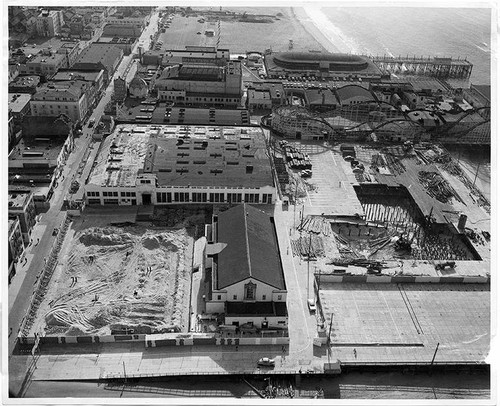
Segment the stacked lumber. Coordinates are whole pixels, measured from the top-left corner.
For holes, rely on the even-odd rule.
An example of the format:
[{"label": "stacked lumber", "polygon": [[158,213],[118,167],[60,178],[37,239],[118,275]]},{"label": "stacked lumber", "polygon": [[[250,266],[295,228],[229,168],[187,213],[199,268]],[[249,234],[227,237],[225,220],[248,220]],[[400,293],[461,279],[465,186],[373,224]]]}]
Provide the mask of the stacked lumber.
[{"label": "stacked lumber", "polygon": [[321,256],[324,256],[324,252],[325,252],[322,238],[317,235],[310,234],[309,236],[300,237],[299,239],[291,241],[292,249],[293,254],[297,256],[304,256],[314,258]]},{"label": "stacked lumber", "polygon": [[326,236],[330,235],[331,230],[330,223],[324,217],[318,216],[308,216],[305,218],[303,218],[301,222],[297,228],[299,231],[303,231],[310,232],[317,234],[322,234]]}]

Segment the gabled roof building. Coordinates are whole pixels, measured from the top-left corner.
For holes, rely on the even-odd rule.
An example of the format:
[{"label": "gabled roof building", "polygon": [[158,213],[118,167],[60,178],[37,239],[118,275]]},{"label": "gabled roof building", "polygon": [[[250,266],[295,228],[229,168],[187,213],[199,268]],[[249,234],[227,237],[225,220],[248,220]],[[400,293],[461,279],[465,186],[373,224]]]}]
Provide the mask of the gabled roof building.
[{"label": "gabled roof building", "polygon": [[273,217],[254,207],[247,204],[242,204],[215,215],[211,226],[207,228],[206,268],[211,276],[211,291],[206,304],[206,312],[224,314],[226,325],[235,325],[250,324],[258,328],[287,328],[288,316],[286,304],[287,290],[281,262],[280,253]]}]

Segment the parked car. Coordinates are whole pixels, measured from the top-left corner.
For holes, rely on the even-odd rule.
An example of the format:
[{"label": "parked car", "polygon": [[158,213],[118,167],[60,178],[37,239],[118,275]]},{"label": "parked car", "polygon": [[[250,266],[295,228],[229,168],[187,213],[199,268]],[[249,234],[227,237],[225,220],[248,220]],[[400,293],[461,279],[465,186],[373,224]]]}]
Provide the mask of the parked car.
[{"label": "parked car", "polygon": [[275,366],[275,362],[274,359],[271,359],[267,357],[262,357],[264,358],[259,359],[258,364],[260,366],[274,367]]},{"label": "parked car", "polygon": [[88,127],[91,128],[93,127],[95,123],[95,119],[91,119],[88,124]]},{"label": "parked car", "polygon": [[314,299],[308,299],[307,302],[309,310],[311,313],[315,313],[316,311],[316,305]]}]

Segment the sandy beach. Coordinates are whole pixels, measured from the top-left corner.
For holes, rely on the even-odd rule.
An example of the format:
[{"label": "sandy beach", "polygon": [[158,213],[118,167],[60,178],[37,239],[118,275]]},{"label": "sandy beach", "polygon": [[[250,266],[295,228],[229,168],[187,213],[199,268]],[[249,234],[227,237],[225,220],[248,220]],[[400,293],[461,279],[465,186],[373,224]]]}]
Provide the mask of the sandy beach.
[{"label": "sandy beach", "polygon": [[355,51],[355,45],[350,43],[349,39],[343,36],[342,32],[334,26],[321,9],[315,6],[305,6],[307,7],[293,8],[294,15],[308,33],[314,37],[319,44],[328,51],[334,53],[350,53]]},{"label": "sandy beach", "polygon": [[[293,40],[293,51],[325,50],[324,44],[328,45],[331,50],[332,45],[324,38],[311,21],[306,21],[307,17],[302,9],[282,8],[246,8],[237,7],[228,9],[235,12],[262,13],[279,16],[279,19],[269,23],[249,23],[227,20],[221,20],[221,30],[220,47],[229,48],[231,52],[236,54],[253,51],[263,52],[269,48],[274,52],[283,52],[289,50],[289,41]],[[178,48],[187,45],[216,46],[217,36],[205,36],[205,30],[217,30],[217,23],[213,21],[198,22],[199,18],[203,16],[201,9],[197,16],[187,17],[176,16],[165,33],[160,34],[160,39],[163,43],[163,48]],[[294,15],[296,10],[299,15]]]}]

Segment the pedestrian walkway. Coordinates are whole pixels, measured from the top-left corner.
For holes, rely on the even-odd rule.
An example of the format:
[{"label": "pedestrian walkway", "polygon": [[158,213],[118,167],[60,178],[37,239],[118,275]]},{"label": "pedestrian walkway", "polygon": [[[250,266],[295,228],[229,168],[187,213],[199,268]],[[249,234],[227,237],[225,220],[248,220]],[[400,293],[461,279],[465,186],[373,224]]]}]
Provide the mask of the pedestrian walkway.
[{"label": "pedestrian walkway", "polygon": [[[284,354],[280,345],[252,346],[239,346],[238,350],[233,346],[206,346],[145,348],[141,350],[127,350],[125,344],[120,349],[119,344],[112,344],[108,346],[104,345],[99,353],[87,354],[43,354],[47,350],[42,349],[41,355],[37,357],[36,366],[32,380],[78,380],[110,378],[136,377],[143,376],[165,376],[211,374],[297,373],[301,367],[300,363]],[[257,361],[264,356],[275,359],[275,368],[258,367]],[[315,367],[316,372],[321,372],[322,364],[311,364],[310,368]]]}]

